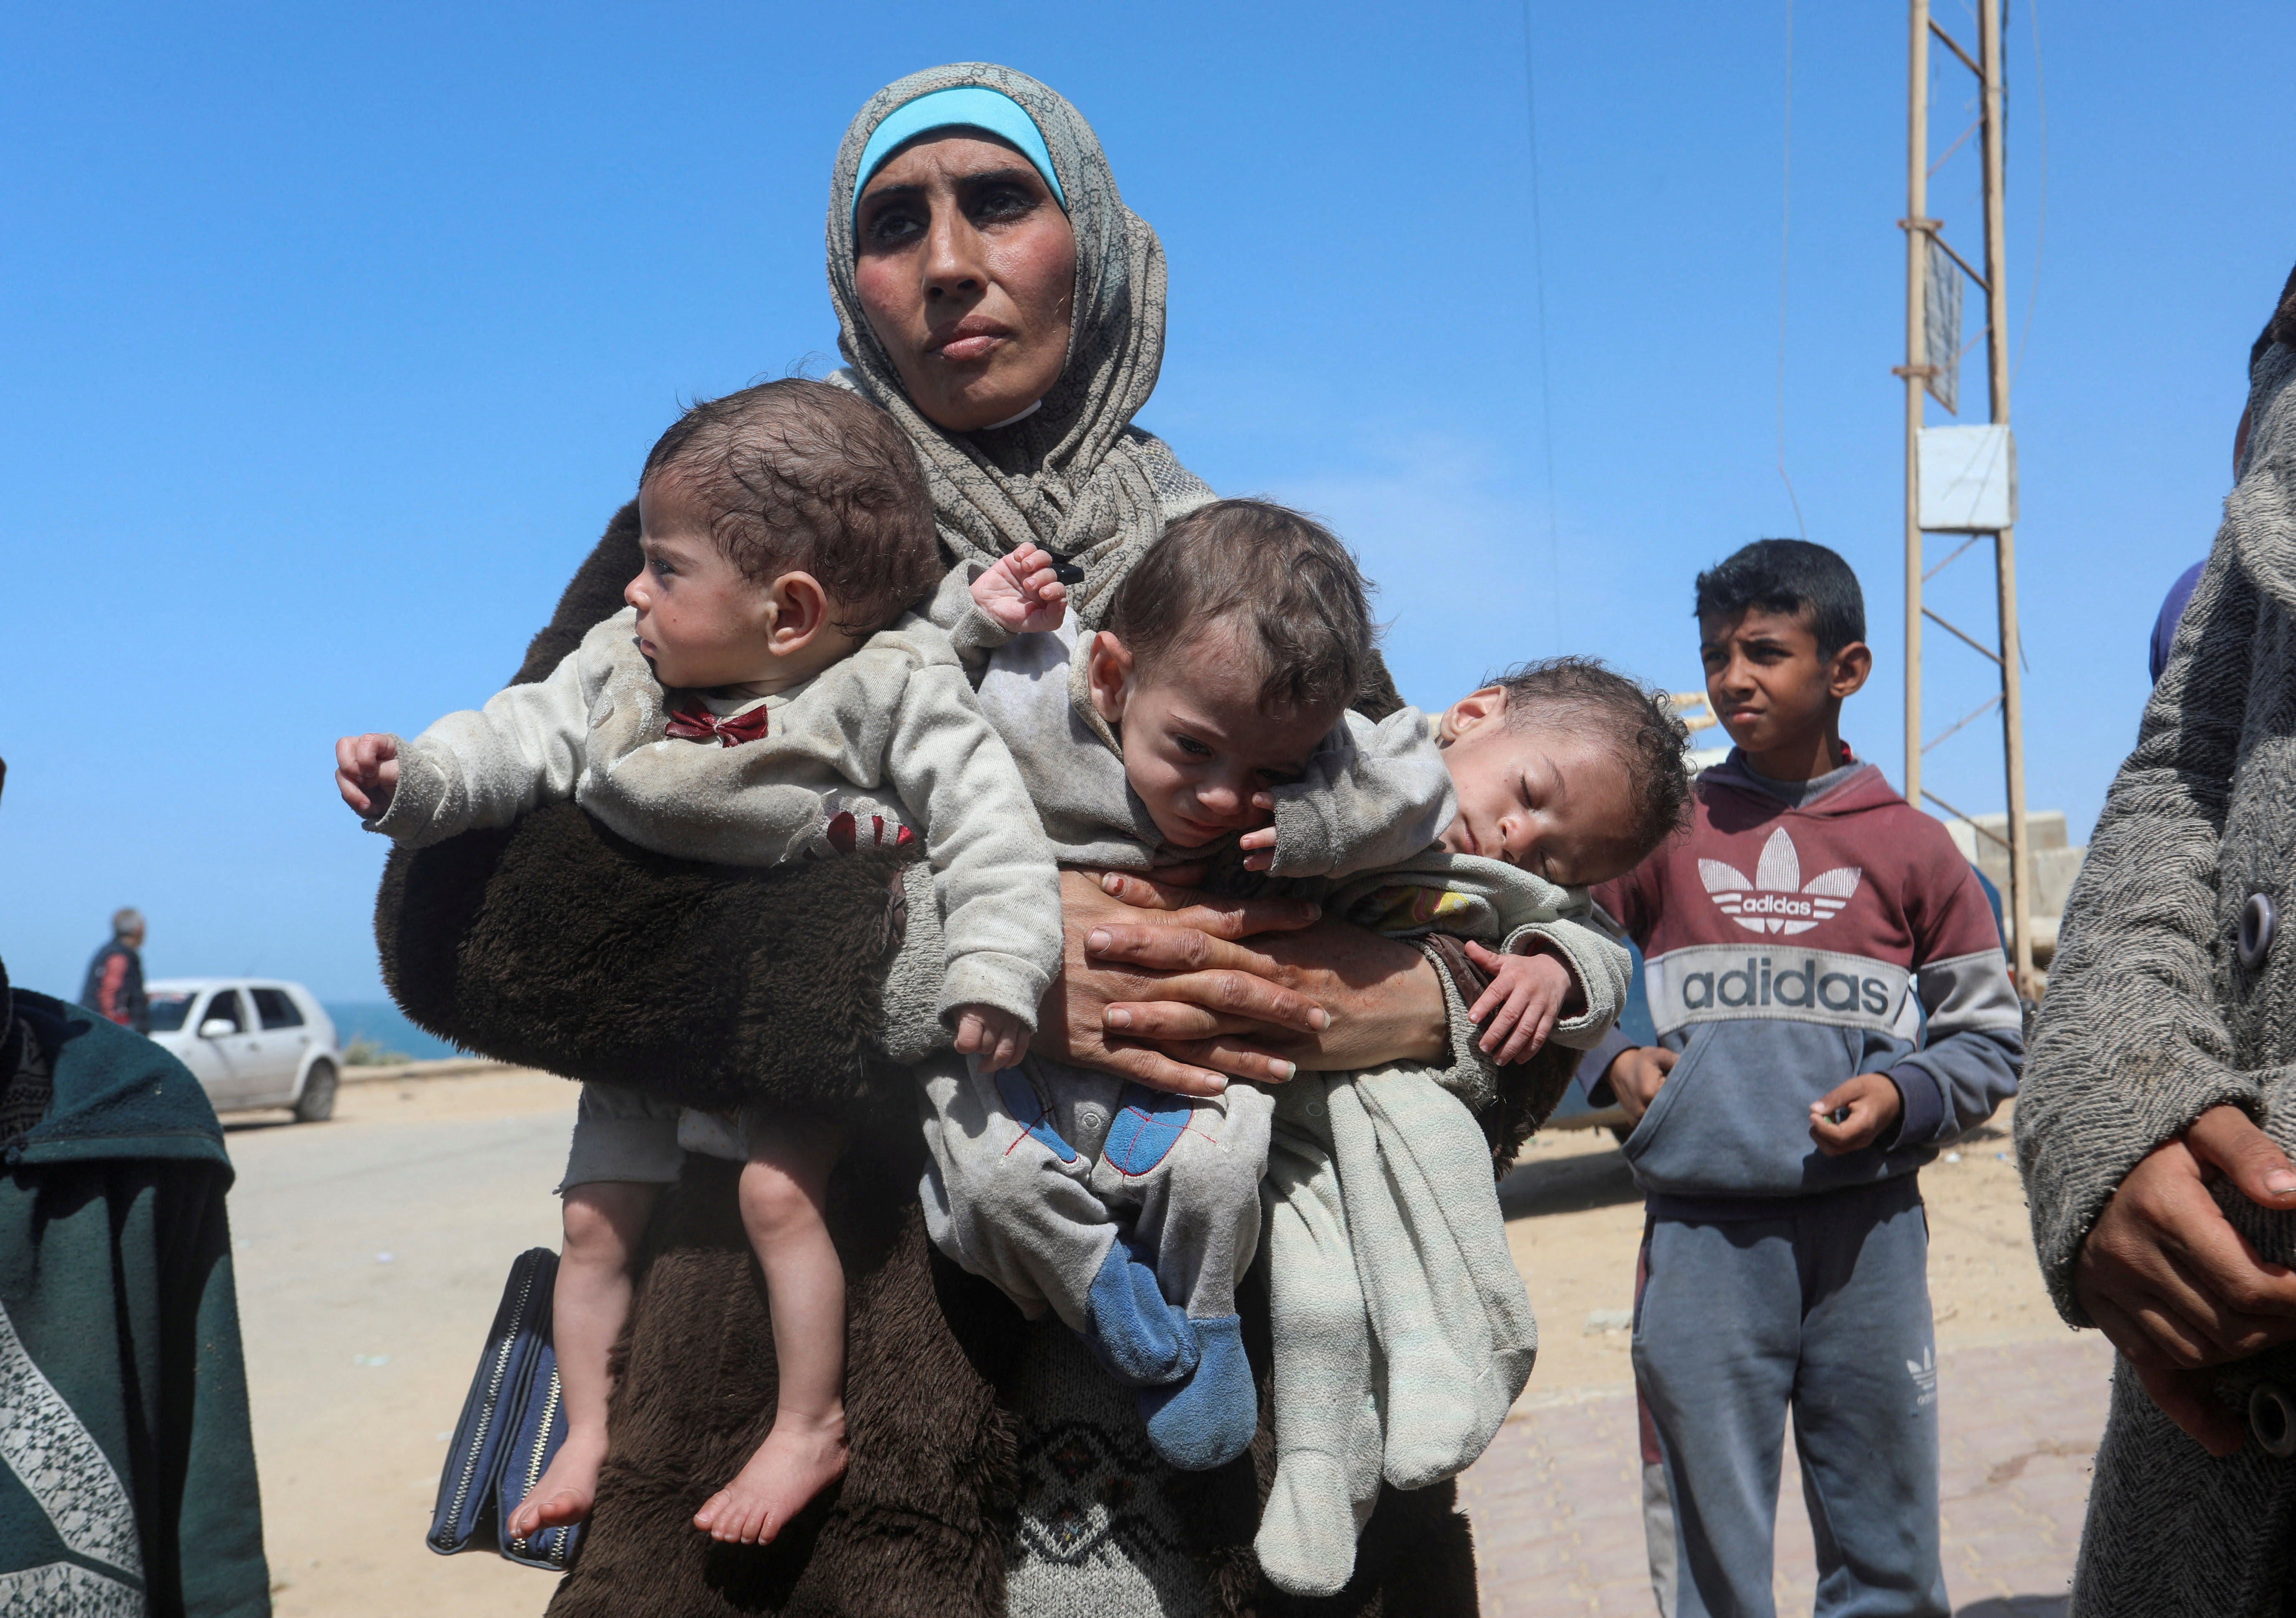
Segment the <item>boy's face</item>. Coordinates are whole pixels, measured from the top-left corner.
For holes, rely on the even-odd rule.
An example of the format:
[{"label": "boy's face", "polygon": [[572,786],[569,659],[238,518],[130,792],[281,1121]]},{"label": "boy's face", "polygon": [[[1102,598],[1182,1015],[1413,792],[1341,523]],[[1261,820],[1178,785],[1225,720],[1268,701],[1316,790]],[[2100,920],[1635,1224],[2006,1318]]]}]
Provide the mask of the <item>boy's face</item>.
[{"label": "boy's face", "polygon": [[1505,690],[1489,687],[1456,702],[1442,717],[1439,737],[1459,803],[1459,813],[1440,840],[1450,852],[1504,861],[1562,887],[1589,886],[1622,875],[1636,862],[1636,849],[1628,829],[1636,820],[1631,778],[1615,748],[1596,737],[1572,734],[1561,725],[1509,723]]},{"label": "boy's face", "polygon": [[1128,782],[1144,802],[1165,842],[1177,848],[1192,848],[1270,823],[1271,813],[1253,807],[1253,796],[1299,778],[1319,744],[1339,721],[1342,708],[1270,712],[1261,706],[1257,660],[1235,644],[1232,631],[1216,625],[1184,646],[1169,648],[1144,672],[1112,633],[1098,634],[1089,660],[1094,706],[1119,736]]},{"label": "boy's face", "polygon": [[639,497],[644,567],[625,588],[625,601],[637,610],[637,644],[665,687],[702,689],[788,680],[814,671],[808,665],[833,661],[848,640],[827,624],[829,602],[809,574],[790,573],[762,585],[746,576],[721,550],[709,534],[707,511],[677,477],[658,476],[642,484]]},{"label": "boy's face", "polygon": [[1870,649],[1854,641],[1823,658],[1806,615],[1752,608],[1733,619],[1717,616],[1701,618],[1701,650],[1710,707],[1734,742],[1753,760],[1790,755],[1816,746],[1837,723],[1841,701],[1861,687],[1872,665]]}]

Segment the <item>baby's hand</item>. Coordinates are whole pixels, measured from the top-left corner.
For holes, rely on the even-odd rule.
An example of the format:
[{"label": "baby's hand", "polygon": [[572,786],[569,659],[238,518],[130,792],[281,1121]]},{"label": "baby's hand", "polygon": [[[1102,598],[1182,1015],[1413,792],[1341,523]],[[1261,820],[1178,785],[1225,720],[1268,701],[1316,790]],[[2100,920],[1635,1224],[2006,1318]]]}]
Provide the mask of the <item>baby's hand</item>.
[{"label": "baby's hand", "polygon": [[364,818],[378,818],[386,813],[393,797],[399,773],[396,739],[389,734],[371,734],[341,738],[336,745],[336,782],[345,803]]},{"label": "baby's hand", "polygon": [[955,1046],[960,1053],[978,1056],[980,1071],[988,1073],[1015,1066],[1029,1047],[1029,1031],[1022,1020],[1009,1012],[987,1005],[959,1006]]},{"label": "baby's hand", "polygon": [[1544,1046],[1577,985],[1570,969],[1560,959],[1549,953],[1501,954],[1471,940],[1464,946],[1472,962],[1490,975],[1493,981],[1470,1009],[1471,1018],[1479,1024],[1490,1016],[1478,1046],[1500,1066],[1528,1058]]},{"label": "baby's hand", "polygon": [[1057,629],[1064,618],[1067,588],[1059,579],[1053,554],[1034,544],[1025,544],[999,559],[971,587],[976,605],[1004,628],[1014,634]]},{"label": "baby's hand", "polygon": [[1884,1074],[1870,1073],[1855,1076],[1810,1106],[1810,1135],[1821,1151],[1829,1156],[1842,1156],[1870,1145],[1897,1121],[1902,1112],[1903,1098],[1893,1082]]},{"label": "baby's hand", "polygon": [[[1239,847],[1246,852],[1242,863],[1247,870],[1262,871],[1271,869],[1277,840],[1276,829],[1273,824],[1245,833],[1239,840]],[[1272,794],[1262,792],[1254,795],[1251,805],[1255,810],[1272,814],[1276,803]]]}]

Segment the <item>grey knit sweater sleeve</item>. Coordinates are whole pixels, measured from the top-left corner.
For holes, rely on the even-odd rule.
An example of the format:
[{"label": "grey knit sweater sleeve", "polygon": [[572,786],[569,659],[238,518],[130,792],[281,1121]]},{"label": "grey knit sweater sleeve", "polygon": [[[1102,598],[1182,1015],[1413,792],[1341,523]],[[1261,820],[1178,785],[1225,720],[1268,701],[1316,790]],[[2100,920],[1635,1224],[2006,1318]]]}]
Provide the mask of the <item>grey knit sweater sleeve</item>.
[{"label": "grey knit sweater sleeve", "polygon": [[1351,710],[1312,757],[1301,780],[1273,789],[1276,843],[1270,874],[1275,877],[1343,877],[1398,865],[1436,844],[1458,811],[1456,792],[1427,715],[1406,706],[1375,724]]},{"label": "grey knit sweater sleeve", "polygon": [[2071,1293],[2072,1264],[2097,1217],[2134,1164],[2211,1107],[2227,1102],[2259,1109],[2261,1075],[2240,1070],[2221,1001],[2226,936],[2218,877],[2226,814],[2251,680],[2259,594],[2240,556],[2238,494],[2186,612],[2171,661],[2145,710],[2136,747],[2114,780],[2063,918],[2062,937],[2024,1075],[2016,1122],[2017,1144],[2040,1265],[2058,1310],[2073,1325],[2093,1325]]},{"label": "grey knit sweater sleeve", "polygon": [[908,678],[894,714],[885,752],[886,772],[906,805],[924,820],[936,885],[947,968],[938,1006],[945,1018],[967,1005],[1004,1010],[1034,1030],[1038,1005],[1062,960],[1060,883],[1051,848],[1006,746],[980,711],[962,670],[954,662],[921,666]]}]

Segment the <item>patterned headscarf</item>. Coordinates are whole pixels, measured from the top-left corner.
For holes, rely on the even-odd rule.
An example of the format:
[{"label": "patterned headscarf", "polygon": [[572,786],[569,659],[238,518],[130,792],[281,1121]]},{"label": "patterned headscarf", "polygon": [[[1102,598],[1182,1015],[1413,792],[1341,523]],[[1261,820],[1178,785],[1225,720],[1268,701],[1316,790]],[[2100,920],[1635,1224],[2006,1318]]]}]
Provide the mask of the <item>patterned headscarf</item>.
[{"label": "patterned headscarf", "polygon": [[[935,503],[940,543],[957,561],[990,561],[1031,541],[1086,570],[1070,595],[1083,625],[1097,626],[1116,585],[1168,520],[1212,499],[1211,490],[1181,466],[1162,441],[1130,425],[1152,392],[1161,364],[1166,303],[1164,253],[1152,229],[1124,207],[1096,135],[1071,105],[1039,81],[993,63],[957,63],[903,78],[873,96],[848,127],[833,173],[827,225],[828,276],[848,366],[831,378],[887,410],[915,445]],[[1078,247],[1073,323],[1066,366],[1038,409],[1014,424],[966,434],[945,431],[916,410],[861,308],[855,280],[854,203],[861,157],[876,126],[901,106],[932,91],[978,86],[1005,94],[1033,119],[1050,152]]]}]

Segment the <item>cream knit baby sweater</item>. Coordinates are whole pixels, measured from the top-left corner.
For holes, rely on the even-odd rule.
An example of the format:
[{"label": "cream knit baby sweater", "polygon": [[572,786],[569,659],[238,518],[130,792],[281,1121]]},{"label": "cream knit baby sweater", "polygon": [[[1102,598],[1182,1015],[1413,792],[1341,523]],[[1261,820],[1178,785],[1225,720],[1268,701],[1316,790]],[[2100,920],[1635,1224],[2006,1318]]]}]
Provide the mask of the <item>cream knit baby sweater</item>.
[{"label": "cream knit baby sweater", "polygon": [[685,694],[666,691],[636,644],[634,609],[599,623],[545,681],[501,691],[480,710],[451,714],[399,748],[399,782],[386,813],[365,825],[407,846],[424,846],[474,828],[504,826],[537,804],[570,797],[619,835],[665,855],[719,863],[765,867],[851,846],[834,833],[852,825],[863,844],[920,837],[933,872],[947,961],[938,1007],[990,1005],[1035,1026],[1037,1005],[1062,959],[1061,906],[1054,857],[1010,753],[981,712],[947,634],[911,613],[806,682],[766,699],[767,734],[735,746],[668,738],[665,725]]}]

